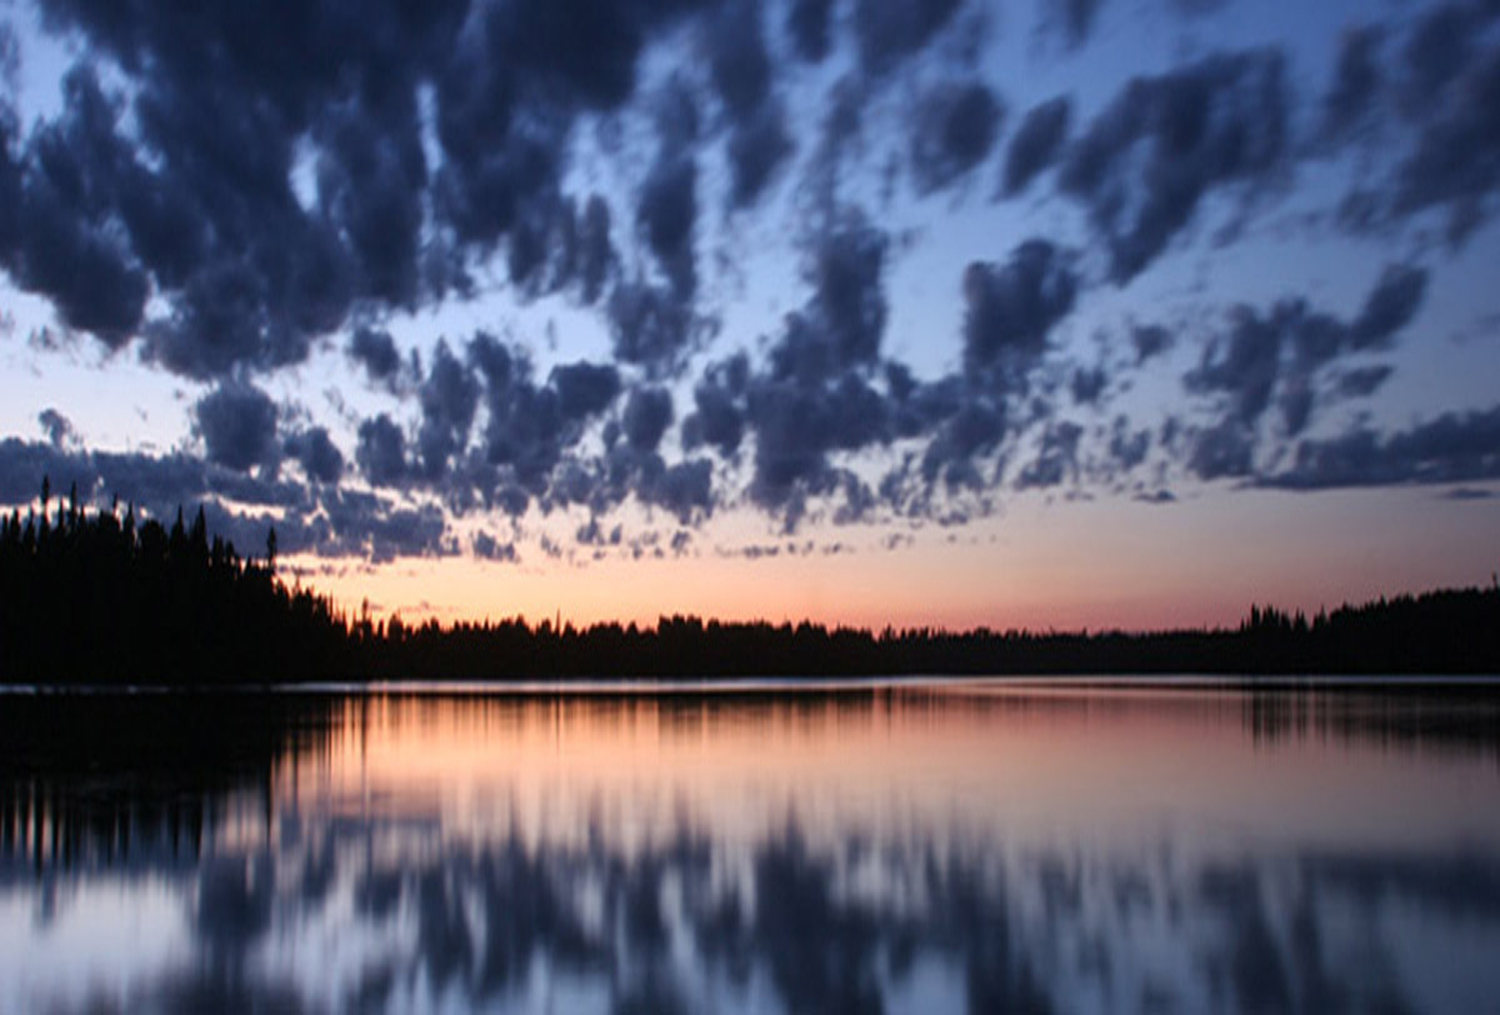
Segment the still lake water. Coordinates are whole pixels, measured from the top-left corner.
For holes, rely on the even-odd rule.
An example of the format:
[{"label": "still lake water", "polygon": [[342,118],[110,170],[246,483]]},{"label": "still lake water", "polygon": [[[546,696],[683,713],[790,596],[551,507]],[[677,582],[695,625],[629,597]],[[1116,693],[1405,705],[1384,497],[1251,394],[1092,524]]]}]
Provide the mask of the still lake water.
[{"label": "still lake water", "polygon": [[932,681],[690,691],[360,692],[200,695],[0,696],[0,1012],[358,1011],[681,1012],[1500,1011],[1500,688],[1315,692]]}]

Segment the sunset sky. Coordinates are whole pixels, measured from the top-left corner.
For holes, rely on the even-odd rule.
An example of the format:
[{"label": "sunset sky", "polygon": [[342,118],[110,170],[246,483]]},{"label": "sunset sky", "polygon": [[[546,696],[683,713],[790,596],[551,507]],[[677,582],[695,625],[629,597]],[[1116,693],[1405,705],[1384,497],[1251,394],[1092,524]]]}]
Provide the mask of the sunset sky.
[{"label": "sunset sky", "polygon": [[257,556],[274,522],[286,574],[385,616],[651,621],[663,613],[903,625],[1149,628],[1235,621],[1253,600],[1306,609],[1428,586],[1490,584],[1500,551],[1500,2],[1305,0],[287,0],[185,4],[144,0],[13,0],[0,20],[0,504],[34,504],[41,482],[161,516],[205,503],[211,525]]}]

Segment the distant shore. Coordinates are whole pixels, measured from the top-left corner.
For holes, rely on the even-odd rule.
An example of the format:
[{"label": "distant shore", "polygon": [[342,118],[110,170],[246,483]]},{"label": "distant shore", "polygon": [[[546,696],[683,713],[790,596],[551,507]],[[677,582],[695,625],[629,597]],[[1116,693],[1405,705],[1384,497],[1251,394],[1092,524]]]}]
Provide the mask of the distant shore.
[{"label": "distant shore", "polygon": [[310,683],[614,680],[820,679],[860,677],[1195,677],[1249,680],[1277,677],[1419,676],[1425,679],[1500,674],[1500,587],[1441,590],[1342,607],[1310,616],[1255,605],[1237,627],[1149,632],[1054,632],[826,627],[815,623],[724,622],[677,615],[649,627],[603,623],[581,628],[515,620],[407,626],[400,620],[350,616],[310,589],[291,589],[277,576],[274,528],[261,559],[242,557],[231,543],[209,535],[202,510],[189,524],[181,512],[170,528],[153,519],[138,524],[131,510],[85,511],[74,496],[51,512],[45,495],[42,512],[0,518],[0,683],[22,686],[257,686]]}]

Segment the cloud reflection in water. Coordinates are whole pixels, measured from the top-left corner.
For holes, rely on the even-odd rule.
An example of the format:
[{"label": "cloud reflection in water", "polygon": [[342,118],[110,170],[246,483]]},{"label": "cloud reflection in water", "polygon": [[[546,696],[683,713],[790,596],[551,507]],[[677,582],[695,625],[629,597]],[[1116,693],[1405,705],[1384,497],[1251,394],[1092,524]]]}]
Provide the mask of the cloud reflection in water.
[{"label": "cloud reflection in water", "polygon": [[[0,803],[0,1008],[84,1012],[497,1010],[635,1012],[1256,1011],[1472,1010],[1492,1002],[1500,977],[1489,958],[1500,945],[1500,820],[1475,806],[1500,799],[1493,705],[1435,698],[1250,696],[1230,693],[861,691],[840,694],[670,697],[306,698],[240,702],[190,769],[160,739],[186,708],[223,716],[222,703],[25,704],[4,765]],[[66,711],[91,709],[137,721],[116,739],[94,736],[87,760],[67,769],[41,746]],[[124,913],[139,926],[123,938],[102,929]],[[1387,812],[1370,817],[1361,802],[1385,797]]]}]

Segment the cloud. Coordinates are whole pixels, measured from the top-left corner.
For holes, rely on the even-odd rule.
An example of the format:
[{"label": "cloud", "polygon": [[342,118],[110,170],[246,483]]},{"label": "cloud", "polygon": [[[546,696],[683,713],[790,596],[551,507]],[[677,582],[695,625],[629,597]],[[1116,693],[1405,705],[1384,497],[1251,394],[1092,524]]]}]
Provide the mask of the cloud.
[{"label": "cloud", "polygon": [[775,177],[776,171],[793,153],[794,145],[785,122],[785,112],[776,101],[767,101],[749,118],[736,124],[728,143],[728,155],[732,171],[730,201],[733,208],[744,208],[754,204]]},{"label": "cloud", "polygon": [[84,502],[121,501],[160,519],[171,519],[179,507],[204,506],[211,528],[244,549],[263,545],[268,528],[275,526],[283,553],[310,552],[325,556],[358,556],[377,561],[450,552],[444,515],[437,507],[402,508],[379,496],[323,486],[316,497],[304,484],[248,476],[237,469],[181,453],[162,455],[58,450],[49,444],[0,439],[0,503],[25,504],[35,498],[43,476],[50,477],[56,490],[76,483]]},{"label": "cloud", "polygon": [[766,99],[770,89],[772,70],[761,21],[761,5],[745,0],[734,0],[726,5],[708,26],[709,73],[714,90],[730,116],[736,120],[744,119],[755,112]]},{"label": "cloud", "polygon": [[518,563],[520,559],[517,547],[513,541],[501,542],[488,532],[479,532],[474,535],[471,541],[471,548],[475,556],[481,559],[493,562]]},{"label": "cloud", "polygon": [[[136,466],[149,489],[200,489],[277,514],[295,501],[286,536],[312,546],[396,547],[443,553],[449,537],[420,514],[395,519],[388,507],[430,500],[447,511],[612,510],[629,499],[690,524],[726,504],[749,503],[794,526],[802,517],[849,521],[892,509],[916,521],[973,517],[996,508],[1004,484],[1044,488],[1082,478],[1110,483],[1160,452],[1198,477],[1255,476],[1257,463],[1278,463],[1335,401],[1373,396],[1393,374],[1369,357],[1421,323],[1431,267],[1391,264],[1355,309],[1334,315],[1297,298],[1228,310],[1182,381],[1197,402],[1169,441],[1101,409],[1135,379],[1115,376],[1163,355],[1178,336],[1164,327],[1123,324],[1124,362],[1084,360],[1064,341],[1088,285],[1130,283],[1221,210],[1238,217],[1294,174],[1295,160],[1327,156],[1317,172],[1351,172],[1366,224],[1388,227],[1431,211],[1446,215],[1455,241],[1492,212],[1497,168],[1495,5],[1445,3],[1398,21],[1349,27],[1303,97],[1292,90],[1284,47],[1213,53],[1096,96],[1055,95],[1027,108],[1005,148],[1006,105],[976,37],[987,11],[961,0],[682,0],[598,5],[591,0],[449,0],[365,9],[312,0],[279,25],[224,7],[192,13],[162,5],[41,0],[42,21],[77,57],[50,112],[25,124],[8,105],[0,122],[0,267],[14,285],[49,301],[64,327],[97,336],[102,350],[204,382],[193,416],[206,458],[88,459],[94,472]],[[1053,186],[1063,208],[1034,240],[1028,204],[1017,233],[931,298],[962,301],[958,336],[928,336],[892,307],[927,284],[904,256],[925,238],[902,206],[901,173],[917,195],[933,195],[993,170],[1005,197]],[[413,325],[494,293],[522,314],[585,310],[607,329],[609,349],[581,362],[478,335],[428,345]],[[354,439],[278,412],[257,384],[330,348],[398,404],[358,423]],[[1038,0],[1043,18],[1076,46],[1096,31],[1103,0]],[[769,229],[797,253],[773,292],[762,292],[758,246]],[[1334,163],[1347,142],[1391,139],[1386,165]],[[725,303],[762,295],[781,323],[760,329]],[[377,502],[339,501],[342,535],[325,504],[361,478]],[[76,450],[65,421],[41,421],[57,453]],[[1100,407],[1087,431],[1061,419],[1071,405]],[[911,367],[890,358],[915,341],[925,348]],[[956,339],[962,356],[946,369],[939,341]],[[806,286],[800,301],[785,298],[786,275]],[[1291,145],[1292,123],[1317,136]]]},{"label": "cloud", "polygon": [[1281,52],[1266,49],[1214,55],[1159,76],[1132,78],[1067,151],[1060,174],[1060,189],[1084,205],[1094,228],[1108,248],[1111,279],[1123,286],[1145,270],[1194,219],[1201,201],[1215,189],[1237,186],[1247,193],[1268,184],[1286,160],[1289,107]]},{"label": "cloud", "polygon": [[785,508],[800,495],[828,493],[834,489],[838,476],[826,458],[831,452],[857,450],[886,439],[885,402],[873,388],[853,374],[844,374],[834,383],[811,385],[765,377],[752,382],[748,395],[746,417],[756,437],[753,478],[749,492],[758,503],[774,509]]},{"label": "cloud", "polygon": [[266,394],[251,385],[238,382],[226,382],[198,402],[194,410],[197,429],[203,438],[209,462],[242,472],[257,466],[274,471],[280,456],[280,449],[276,441],[277,413],[275,404]]},{"label": "cloud", "polygon": [[431,482],[441,478],[448,469],[450,461],[466,449],[479,401],[479,385],[468,368],[453,355],[445,341],[439,340],[430,370],[419,391],[422,420],[416,442],[417,460],[424,478]]},{"label": "cloud", "polygon": [[1107,447],[1111,466],[1114,470],[1125,472],[1131,471],[1143,462],[1149,452],[1151,444],[1151,431],[1145,427],[1132,431],[1127,417],[1119,414],[1111,424],[1110,437]]},{"label": "cloud", "polygon": [[662,157],[654,167],[641,190],[637,207],[637,221],[651,250],[671,283],[673,292],[685,298],[692,295],[697,286],[695,265],[694,236],[697,213],[697,173],[695,160],[678,154],[667,154],[669,145],[664,144]]},{"label": "cloud", "polygon": [[[1320,374],[1327,365],[1353,352],[1388,346],[1399,332],[1411,323],[1425,298],[1427,275],[1425,269],[1404,265],[1387,266],[1352,321],[1345,322],[1308,306],[1302,299],[1283,299],[1266,313],[1244,305],[1231,309],[1228,330],[1205,344],[1198,366],[1186,374],[1183,381],[1190,392],[1220,396],[1227,417],[1243,427],[1254,427],[1278,392],[1288,434],[1298,436],[1312,419],[1316,406]],[[1327,390],[1335,396],[1346,390],[1337,382]]]},{"label": "cloud", "polygon": [[1078,424],[1064,421],[1049,426],[1045,429],[1035,458],[1024,467],[1016,477],[1015,484],[1019,490],[1054,488],[1069,479],[1076,480],[1078,475],[1078,453],[1082,429]]},{"label": "cloud", "polygon": [[624,362],[643,365],[656,372],[661,372],[674,365],[685,355],[698,326],[694,313],[670,288],[637,281],[620,283],[609,298],[608,311],[615,355]]},{"label": "cloud", "polygon": [[611,365],[579,361],[555,367],[550,375],[551,386],[556,390],[560,414],[567,421],[578,421],[601,413],[616,399],[621,387],[618,371]]},{"label": "cloud", "polygon": [[115,131],[120,107],[105,97],[91,68],[77,66],[63,77],[64,110],[56,121],[40,126],[30,139],[19,166],[7,166],[4,172],[10,178],[0,192],[14,227],[0,230],[0,261],[20,288],[49,298],[65,326],[94,334],[110,348],[119,348],[140,329],[150,288],[148,278],[111,224],[111,207],[118,184],[115,162],[128,156]]},{"label": "cloud", "polygon": [[922,456],[921,476],[929,487],[941,480],[949,489],[981,489],[988,486],[976,464],[978,459],[997,448],[1008,434],[1008,418],[1003,406],[980,398],[959,407],[942,420]]},{"label": "cloud", "polygon": [[974,262],[967,267],[962,281],[965,310],[963,333],[965,366],[972,373],[988,373],[1001,376],[1009,387],[1022,383],[1046,350],[1048,336],[1056,325],[1071,312],[1078,289],[1078,279],[1072,268],[1070,255],[1044,240],[1032,239],[1017,246],[1005,264]]},{"label": "cloud", "polygon": [[1382,387],[1394,372],[1394,368],[1386,363],[1367,367],[1350,369],[1339,375],[1337,382],[1339,393],[1345,398],[1360,398],[1369,397]]},{"label": "cloud", "polygon": [[1037,176],[1055,163],[1066,141],[1071,117],[1071,100],[1066,96],[1060,96],[1034,106],[1024,117],[1011,142],[1005,163],[1001,191],[1008,197],[1023,192]]},{"label": "cloud", "polygon": [[1231,418],[1226,418],[1212,426],[1194,431],[1189,436],[1186,465],[1190,472],[1200,479],[1208,481],[1229,477],[1242,477],[1250,474],[1254,465],[1254,435],[1244,424]]},{"label": "cloud", "polygon": [[37,421],[47,438],[48,443],[61,451],[77,442],[77,434],[70,420],[54,408],[49,407],[38,413]]},{"label": "cloud", "polygon": [[1231,311],[1228,331],[1205,346],[1199,365],[1184,377],[1188,390],[1199,393],[1217,393],[1226,396],[1228,413],[1239,424],[1248,424],[1257,421],[1270,403],[1274,389],[1280,377],[1283,343],[1290,326],[1289,318],[1300,317],[1298,305],[1288,303],[1280,306],[1266,317],[1249,307],[1239,306]]},{"label": "cloud", "polygon": [[1355,349],[1384,347],[1394,335],[1408,325],[1421,307],[1426,294],[1428,274],[1423,268],[1409,265],[1391,265],[1386,268],[1350,329],[1349,340]]},{"label": "cloud", "polygon": [[1319,142],[1324,145],[1335,145],[1371,121],[1384,81],[1378,55],[1386,34],[1380,25],[1366,25],[1347,28],[1342,37],[1332,84],[1323,102],[1322,119]]},{"label": "cloud", "polygon": [[285,453],[298,462],[308,480],[337,487],[343,475],[345,464],[344,457],[332,441],[325,427],[315,426],[289,436],[284,445]]},{"label": "cloud", "polygon": [[852,24],[858,57],[862,68],[870,75],[882,75],[926,47],[942,28],[950,23],[964,0],[855,0]]},{"label": "cloud", "polygon": [[745,355],[740,353],[725,361],[710,365],[705,371],[704,377],[694,388],[694,412],[685,419],[682,428],[684,446],[691,450],[703,444],[712,447],[727,458],[737,452],[744,432],[745,422],[741,404],[749,381],[749,363]]},{"label": "cloud", "polygon": [[349,357],[362,366],[371,380],[393,385],[402,363],[393,338],[387,331],[362,326],[353,331],[347,350]]},{"label": "cloud", "polygon": [[1423,485],[1480,482],[1500,478],[1500,407],[1486,410],[1444,414],[1406,430],[1381,435],[1363,427],[1328,440],[1305,440],[1299,444],[1290,468],[1261,478],[1262,485],[1301,490],[1416,484]]},{"label": "cloud", "polygon": [[1476,45],[1482,23],[1495,15],[1479,7],[1448,4],[1431,12],[1414,31],[1404,53],[1408,73],[1403,83],[1403,102],[1421,124],[1413,149],[1397,167],[1389,188],[1387,213],[1399,221],[1435,208],[1447,211],[1447,235],[1454,244],[1463,241],[1491,212],[1491,196],[1500,184],[1500,92],[1500,44],[1478,53]]},{"label": "cloud", "polygon": [[443,510],[431,505],[410,508],[396,507],[377,495],[356,491],[342,490],[330,493],[321,503],[326,516],[326,535],[321,518],[312,528],[319,536],[318,551],[331,556],[355,555],[378,564],[402,557],[447,555],[456,551],[448,537]]},{"label": "cloud", "polygon": [[1070,383],[1070,390],[1075,403],[1081,405],[1092,405],[1098,403],[1108,384],[1108,377],[1102,365],[1088,368],[1076,368],[1073,372]]},{"label": "cloud", "polygon": [[1140,365],[1170,349],[1173,340],[1171,332],[1164,327],[1152,325],[1148,326],[1136,325],[1131,328],[1130,337],[1136,356],[1136,364]]},{"label": "cloud", "polygon": [[878,356],[888,314],[883,278],[888,243],[884,234],[866,224],[856,215],[819,237],[812,251],[807,276],[816,293],[805,315],[811,327],[821,332],[820,342],[842,363],[870,363]]},{"label": "cloud", "polygon": [[834,0],[790,0],[786,17],[786,30],[792,41],[795,52],[803,59],[809,62],[821,62],[829,52],[831,38],[830,25],[830,15]]},{"label": "cloud", "polygon": [[623,430],[627,441],[634,449],[644,452],[654,452],[673,419],[673,406],[670,393],[660,388],[637,388],[630,396],[623,415]]},{"label": "cloud", "polygon": [[1043,24],[1061,31],[1072,46],[1077,46],[1087,39],[1091,32],[1103,0],[1038,0]]},{"label": "cloud", "polygon": [[989,87],[979,80],[962,83],[947,83],[932,88],[917,106],[912,127],[911,166],[917,192],[927,194],[949,187],[985,160],[996,143],[1004,115],[1004,106]]},{"label": "cloud", "polygon": [[[67,326],[91,332],[114,349],[139,336],[153,361],[192,378],[212,379],[245,368],[267,371],[304,361],[314,340],[341,330],[353,310],[412,310],[473,287],[470,271],[506,243],[512,280],[527,295],[573,287],[585,304],[601,298],[614,264],[606,205],[592,197],[582,210],[562,191],[573,124],[589,113],[619,110],[635,93],[638,61],[652,37],[708,3],[614,5],[602,10],[584,0],[474,5],[455,0],[362,12],[319,0],[270,33],[227,8],[194,15],[135,6],[108,11],[74,0],[46,0],[43,20],[48,29],[81,39],[86,56],[66,78],[62,111],[28,136],[0,175],[0,197],[15,226],[0,229],[0,263],[18,285],[48,297]],[[671,265],[679,286],[689,290],[690,158],[655,180],[641,209],[648,241]],[[767,52],[726,31],[739,45],[716,64],[727,101],[749,104],[771,78]],[[743,193],[752,194],[770,174],[762,145],[747,160]],[[98,56],[120,71],[120,96],[107,94],[91,69]],[[426,96],[430,97],[436,149],[423,141]],[[776,126],[768,113],[752,136],[765,141]],[[297,190],[292,180],[309,171],[314,186]],[[390,371],[361,356],[384,379]]]},{"label": "cloud", "polygon": [[385,413],[361,423],[358,429],[358,443],[355,459],[368,482],[375,486],[394,486],[402,484],[406,477],[408,469],[405,446],[405,438],[399,426]]}]

